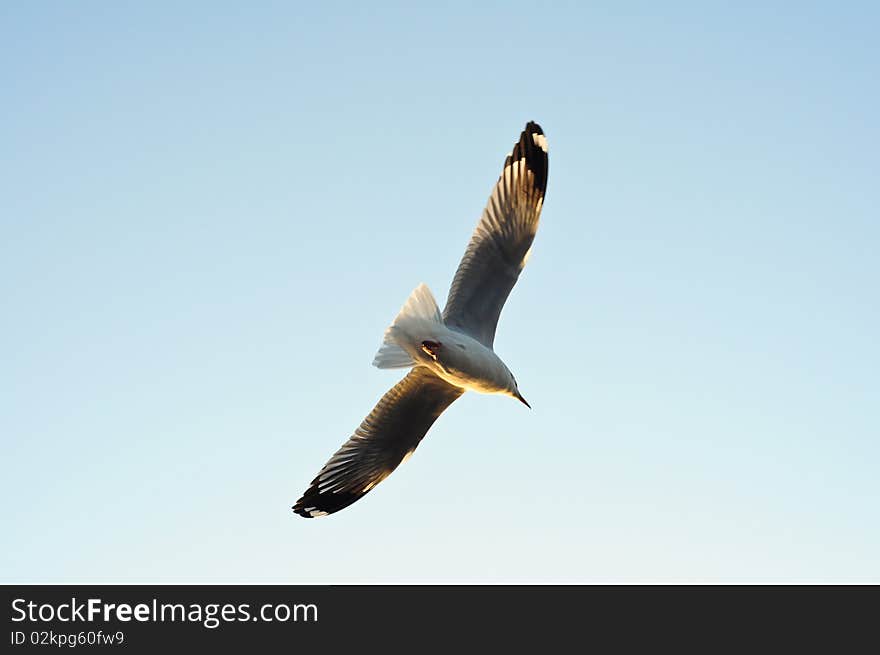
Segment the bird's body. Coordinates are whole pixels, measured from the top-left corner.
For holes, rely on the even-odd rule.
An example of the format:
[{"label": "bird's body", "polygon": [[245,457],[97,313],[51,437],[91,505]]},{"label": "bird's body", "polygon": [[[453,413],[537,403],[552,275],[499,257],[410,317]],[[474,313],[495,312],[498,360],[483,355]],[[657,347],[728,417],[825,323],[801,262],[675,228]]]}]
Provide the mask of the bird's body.
[{"label": "bird's body", "polygon": [[467,390],[488,394],[498,393],[516,396],[517,391],[515,378],[501,359],[493,350],[484,346],[476,340],[463,333],[441,325],[431,331],[430,336],[423,340],[416,338],[416,342],[431,341],[439,345],[439,348],[421,346],[422,356],[419,363],[431,369],[436,375],[454,386]]},{"label": "bird's body", "polygon": [[[386,331],[385,342],[374,360],[374,365],[380,368],[390,368],[406,366],[424,366],[453,386],[482,393],[500,393],[519,397],[515,379],[505,364],[493,350],[462,331],[451,328],[444,323],[429,288],[421,284],[415,291],[394,322]],[[386,359],[393,356],[400,358],[392,363],[386,363]]]},{"label": "bird's body", "polygon": [[548,164],[546,139],[539,125],[529,122],[511,152],[454,277],[447,304],[442,314],[425,284],[416,288],[384,335],[384,340],[373,362],[378,368],[412,368],[408,375],[386,393],[348,441],[330,459],[292,509],[303,517],[316,517],[333,513],[360,499],[410,455],[439,415],[466,390],[509,395],[528,405],[520,393],[514,376],[493,349],[494,335],[501,310],[527,259],[537,228],[546,187]]}]

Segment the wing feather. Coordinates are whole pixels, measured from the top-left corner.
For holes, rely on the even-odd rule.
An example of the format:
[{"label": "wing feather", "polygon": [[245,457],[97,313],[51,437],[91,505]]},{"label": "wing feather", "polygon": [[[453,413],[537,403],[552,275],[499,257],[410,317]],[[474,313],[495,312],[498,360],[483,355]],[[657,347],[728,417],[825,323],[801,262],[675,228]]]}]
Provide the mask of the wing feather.
[{"label": "wing feather", "polygon": [[492,192],[454,277],[443,316],[447,325],[466,332],[488,347],[492,347],[497,323],[503,306],[525,263],[537,229],[547,183],[548,167],[547,142],[542,130],[535,122],[529,122],[505,162],[502,173]]},{"label": "wing feather", "polygon": [[349,439],[328,461],[292,509],[298,514],[308,518],[334,513],[357,501],[384,479],[416,448],[431,426],[443,411],[463,393],[462,389],[449,384],[424,367],[414,368],[396,385],[386,393]]}]

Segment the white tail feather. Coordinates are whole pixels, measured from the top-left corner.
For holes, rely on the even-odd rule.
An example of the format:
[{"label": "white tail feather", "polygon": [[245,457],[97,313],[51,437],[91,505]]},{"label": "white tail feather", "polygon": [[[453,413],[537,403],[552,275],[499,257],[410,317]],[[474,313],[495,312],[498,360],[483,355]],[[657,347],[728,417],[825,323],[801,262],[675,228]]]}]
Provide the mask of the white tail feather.
[{"label": "white tail feather", "polygon": [[411,294],[393,322],[385,331],[383,342],[374,359],[373,365],[379,368],[397,368],[410,367],[416,364],[412,357],[401,344],[399,339],[410,331],[413,326],[424,322],[442,323],[442,317],[438,306],[429,288],[424,284],[420,284]]},{"label": "white tail feather", "polygon": [[399,368],[412,367],[415,363],[411,356],[401,347],[392,341],[385,341],[376,354],[373,361],[373,365],[380,369]]}]

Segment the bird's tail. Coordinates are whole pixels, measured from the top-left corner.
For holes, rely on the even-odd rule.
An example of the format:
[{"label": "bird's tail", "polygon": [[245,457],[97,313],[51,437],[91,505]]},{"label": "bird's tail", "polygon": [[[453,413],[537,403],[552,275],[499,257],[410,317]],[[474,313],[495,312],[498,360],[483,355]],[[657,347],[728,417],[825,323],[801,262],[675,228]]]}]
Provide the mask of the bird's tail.
[{"label": "bird's tail", "polygon": [[413,366],[417,363],[406,347],[413,339],[408,336],[425,332],[425,328],[438,323],[442,323],[442,316],[435,300],[429,288],[424,284],[420,284],[411,294],[393,322],[385,331],[383,343],[374,358],[373,365],[379,368],[401,368]]}]

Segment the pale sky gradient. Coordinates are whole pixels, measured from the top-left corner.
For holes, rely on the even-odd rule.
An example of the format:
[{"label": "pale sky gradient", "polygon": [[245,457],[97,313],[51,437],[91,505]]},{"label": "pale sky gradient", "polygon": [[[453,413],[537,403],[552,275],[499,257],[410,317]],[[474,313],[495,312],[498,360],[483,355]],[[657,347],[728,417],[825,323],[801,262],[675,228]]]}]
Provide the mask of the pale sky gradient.
[{"label": "pale sky gradient", "polygon": [[[479,3],[423,4],[79,2],[4,4],[0,10],[0,336],[0,433],[3,441],[1,581],[6,582],[880,582],[880,215],[880,10],[876,3]],[[400,374],[370,367],[384,330],[415,285],[425,281],[443,304],[456,266],[508,151],[527,120],[540,122],[551,146],[547,199],[532,256],[502,315],[496,345],[535,410],[508,398],[468,394],[441,417],[412,458],[363,500],[329,519],[303,520],[289,510],[314,475]]]}]

